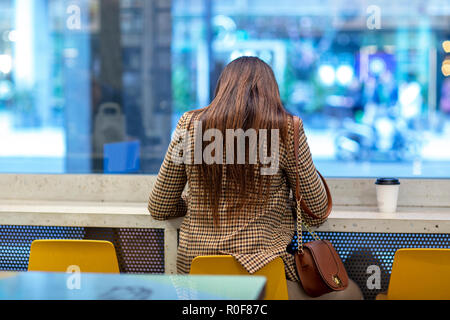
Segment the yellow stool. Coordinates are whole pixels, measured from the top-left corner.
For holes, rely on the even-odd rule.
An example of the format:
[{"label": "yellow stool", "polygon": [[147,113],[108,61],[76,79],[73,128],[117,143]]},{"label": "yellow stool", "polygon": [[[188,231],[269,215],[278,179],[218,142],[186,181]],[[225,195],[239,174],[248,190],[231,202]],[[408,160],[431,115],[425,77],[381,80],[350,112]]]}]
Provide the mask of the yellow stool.
[{"label": "yellow stool", "polygon": [[[214,255],[212,256],[199,256],[193,259],[191,265],[190,274],[201,275],[201,274],[228,275],[250,275],[235,258],[230,255]],[[265,300],[287,300],[288,296],[284,265],[282,258],[277,258],[253,274],[251,275],[266,277],[266,283]]]},{"label": "yellow stool", "polygon": [[400,249],[396,251],[387,293],[382,293],[376,296],[376,300],[450,300],[450,249],[419,249]]},{"label": "yellow stool", "polygon": [[80,272],[95,273],[119,273],[119,267],[115,249],[112,243],[107,241],[81,240],[36,240],[32,242],[29,260],[28,271],[61,272],[66,272],[71,265],[79,268]]}]

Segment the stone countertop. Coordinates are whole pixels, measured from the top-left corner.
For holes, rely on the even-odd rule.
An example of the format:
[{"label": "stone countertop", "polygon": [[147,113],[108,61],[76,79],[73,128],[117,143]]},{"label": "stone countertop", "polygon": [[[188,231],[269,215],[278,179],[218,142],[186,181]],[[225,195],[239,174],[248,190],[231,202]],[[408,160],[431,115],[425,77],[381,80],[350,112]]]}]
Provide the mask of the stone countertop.
[{"label": "stone countertop", "polygon": [[[179,228],[182,218],[173,219],[166,221],[158,221],[153,219],[147,211],[147,202],[107,202],[85,201],[51,201],[29,200],[0,200],[0,225],[64,226],[81,227],[141,228],[160,228],[173,230]],[[376,207],[350,206],[335,206],[327,221],[316,231],[343,232],[370,232],[405,233],[450,233],[450,207],[399,207],[398,212],[390,214],[379,213]]]}]

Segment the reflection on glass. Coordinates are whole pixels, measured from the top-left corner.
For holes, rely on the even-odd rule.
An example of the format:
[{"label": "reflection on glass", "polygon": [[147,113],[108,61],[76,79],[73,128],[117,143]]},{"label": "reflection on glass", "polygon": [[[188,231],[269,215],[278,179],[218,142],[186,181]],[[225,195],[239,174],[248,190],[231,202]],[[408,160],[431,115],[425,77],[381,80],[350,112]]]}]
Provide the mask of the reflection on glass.
[{"label": "reflection on glass", "polygon": [[183,112],[208,105],[213,96],[215,84],[223,66],[241,55],[257,56],[271,65],[277,78],[285,108],[303,118],[312,153],[318,167],[328,176],[355,177],[359,176],[450,177],[450,57],[450,2],[441,0],[421,1],[381,1],[369,6],[366,1],[309,1],[280,0],[276,2],[265,0],[179,0],[167,1],[145,0],[12,0],[0,2],[0,172],[39,173],[157,173],[177,121]]}]

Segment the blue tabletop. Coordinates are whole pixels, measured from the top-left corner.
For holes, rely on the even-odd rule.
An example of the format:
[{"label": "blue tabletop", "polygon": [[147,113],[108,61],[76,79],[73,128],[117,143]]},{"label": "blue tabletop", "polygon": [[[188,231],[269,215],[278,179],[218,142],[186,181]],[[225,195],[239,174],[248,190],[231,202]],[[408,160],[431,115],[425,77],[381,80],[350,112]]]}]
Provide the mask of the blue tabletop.
[{"label": "blue tabletop", "polygon": [[78,274],[31,272],[21,272],[19,273],[0,273],[0,300],[223,300],[252,300],[261,298],[264,291],[266,281],[265,277],[251,276],[230,276],[148,275],[112,274],[94,274],[84,273]]}]

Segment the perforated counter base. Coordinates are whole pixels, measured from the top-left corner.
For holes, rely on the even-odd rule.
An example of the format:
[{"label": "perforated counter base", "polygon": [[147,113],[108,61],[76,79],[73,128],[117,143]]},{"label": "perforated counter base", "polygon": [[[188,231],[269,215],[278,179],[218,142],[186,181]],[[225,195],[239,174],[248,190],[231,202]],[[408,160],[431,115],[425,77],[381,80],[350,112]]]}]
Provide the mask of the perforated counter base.
[{"label": "perforated counter base", "polygon": [[[25,226],[0,226],[0,270],[7,271],[27,271],[30,246],[32,241],[36,239],[90,239],[111,241],[116,247],[121,272],[128,273],[164,273],[164,230],[160,229],[108,228],[47,227]],[[414,234],[392,233],[369,233],[317,232],[320,237],[331,241],[343,260],[349,275],[360,287],[366,299],[374,299],[379,292],[386,291],[388,284],[395,251],[401,248],[450,248],[450,234]],[[370,271],[372,265],[378,266],[381,273],[380,288],[378,289],[373,277],[374,271]],[[312,241],[311,235],[304,233],[304,241]]]},{"label": "perforated counter base", "polygon": [[164,273],[164,230],[162,229],[94,228],[61,227],[27,226],[0,226],[0,270],[9,271],[26,271],[28,266],[28,261],[31,244],[33,240],[40,239],[80,239],[103,240],[109,241],[113,243],[116,249],[119,263],[120,271],[126,273]]}]

